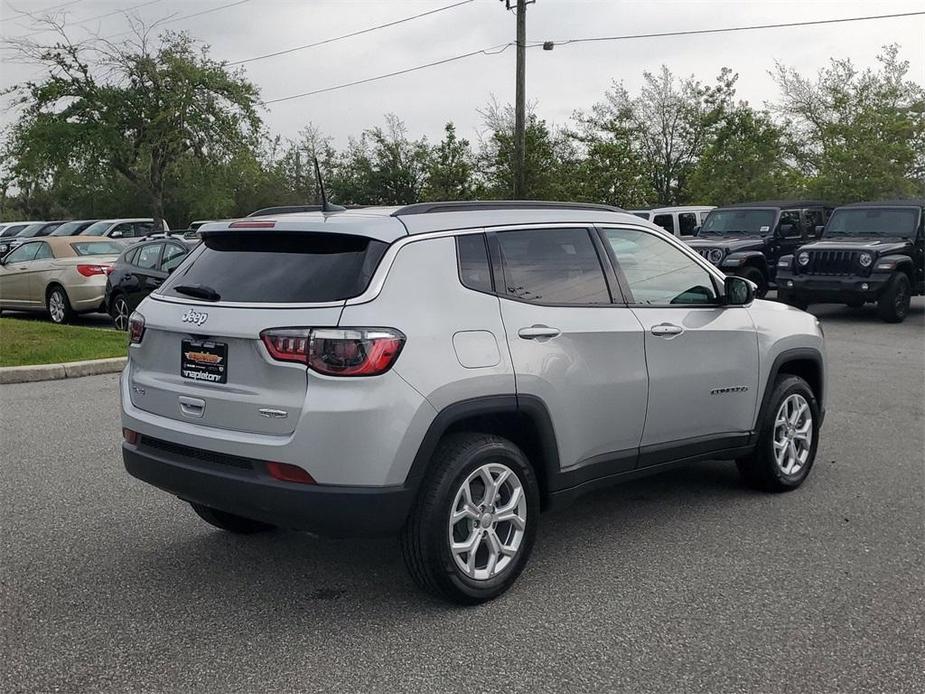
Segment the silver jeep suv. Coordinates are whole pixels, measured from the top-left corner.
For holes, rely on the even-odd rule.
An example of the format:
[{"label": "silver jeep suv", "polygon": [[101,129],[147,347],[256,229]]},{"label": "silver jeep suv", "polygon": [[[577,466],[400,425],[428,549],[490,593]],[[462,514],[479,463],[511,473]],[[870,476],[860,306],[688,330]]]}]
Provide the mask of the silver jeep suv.
[{"label": "silver jeep suv", "polygon": [[798,488],[811,470],[824,414],[825,364],[823,336],[816,318],[789,306],[754,299],[752,283],[722,273],[660,228],[615,208],[568,203],[471,202],[279,215],[204,225],[201,244],[131,318],[129,360],[120,382],[127,472],[188,502],[202,519],[226,531],[246,533],[284,527],[337,537],[399,534],[407,567],[419,586],[455,602],[478,604],[509,589],[528,561],[542,510],[567,503],[586,491],[697,459],[734,459],[745,482],[766,491]]}]

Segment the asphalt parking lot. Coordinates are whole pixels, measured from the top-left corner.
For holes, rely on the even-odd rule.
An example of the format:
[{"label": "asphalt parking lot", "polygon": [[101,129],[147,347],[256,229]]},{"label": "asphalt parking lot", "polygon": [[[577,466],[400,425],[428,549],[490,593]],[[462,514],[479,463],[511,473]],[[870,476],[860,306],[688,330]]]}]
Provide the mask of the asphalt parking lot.
[{"label": "asphalt parking lot", "polygon": [[513,590],[493,603],[469,609],[444,606],[419,593],[405,573],[395,541],[328,541],[288,532],[246,537],[229,536],[202,523],[184,504],[130,478],[122,469],[115,375],[0,387],[2,558],[0,569],[0,690],[93,692],[494,691],[921,692],[925,674],[925,540],[923,536],[925,426],[925,301],[919,298],[905,324],[887,325],[877,321],[873,308],[818,307],[828,342],[831,395],[815,468],[805,486],[789,495],[766,496],[741,487],[732,463],[709,462],[593,494],[566,510],[543,516],[533,560]]}]

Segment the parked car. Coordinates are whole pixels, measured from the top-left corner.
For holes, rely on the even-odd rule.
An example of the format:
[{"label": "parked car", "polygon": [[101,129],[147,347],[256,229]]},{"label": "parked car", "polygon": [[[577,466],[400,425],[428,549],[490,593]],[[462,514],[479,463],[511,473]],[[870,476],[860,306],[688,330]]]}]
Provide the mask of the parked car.
[{"label": "parked car", "polygon": [[794,254],[781,257],[778,263],[779,300],[805,309],[808,304],[834,302],[857,308],[869,302],[876,303],[879,317],[888,322],[902,322],[908,313],[911,295],[925,295],[925,200],[898,200],[879,202],[862,202],[837,208],[827,223],[819,241],[801,246]]},{"label": "parked car", "polygon": [[[119,219],[101,220],[87,227],[81,234],[87,236],[101,236],[116,239],[124,239],[130,243],[147,236],[152,232],[154,224],[152,218],[140,218],[136,219]],[[164,228],[170,230],[165,221]]]},{"label": "parked car", "polygon": [[757,287],[758,296],[762,298],[775,283],[778,259],[782,256],[793,253],[796,248],[819,235],[834,206],[820,201],[769,201],[765,202],[742,203],[714,209],[707,216],[695,239],[685,240],[689,245],[728,275],[740,276],[753,282]]},{"label": "parked car", "polygon": [[630,213],[645,220],[650,221],[676,236],[695,236],[697,230],[703,223],[708,214],[715,206],[679,206],[677,207],[666,207],[641,210],[631,210]]},{"label": "parked car", "polygon": [[0,260],[0,310],[34,311],[47,312],[55,323],[65,323],[72,319],[75,314],[102,310],[107,271],[122,248],[118,243],[105,239],[79,237],[52,237],[28,240]]},{"label": "parked car", "polygon": [[47,236],[65,222],[63,221],[40,221],[33,222],[3,243],[7,248],[6,253],[12,250],[31,238],[38,238]]},{"label": "parked car", "polygon": [[80,234],[89,227],[101,220],[93,219],[91,220],[73,220],[62,224],[49,234],[51,236],[71,236]]},{"label": "parked car", "polygon": [[148,294],[160,285],[198,243],[198,239],[188,241],[176,238],[162,240],[145,240],[133,245],[122,252],[115,262],[108,276],[105,289],[105,301],[106,309],[118,329],[127,330],[129,315]]},{"label": "parked car", "polygon": [[9,250],[10,240],[15,237],[33,223],[28,221],[20,221],[16,222],[10,222],[0,225],[0,258]]},{"label": "parked car", "polygon": [[823,335],[815,317],[778,303],[755,300],[751,283],[722,273],[676,238],[625,212],[593,204],[502,202],[435,203],[243,220],[205,226],[199,247],[131,316],[129,358],[121,383],[124,464],[130,474],[188,502],[204,521],[230,532],[249,533],[281,526],[335,536],[399,534],[406,565],[419,586],[458,603],[479,603],[501,594],[515,581],[532,551],[540,510],[564,504],[586,491],[695,459],[735,459],[747,483],[772,491],[793,490],[805,480],[813,463],[826,397]]}]

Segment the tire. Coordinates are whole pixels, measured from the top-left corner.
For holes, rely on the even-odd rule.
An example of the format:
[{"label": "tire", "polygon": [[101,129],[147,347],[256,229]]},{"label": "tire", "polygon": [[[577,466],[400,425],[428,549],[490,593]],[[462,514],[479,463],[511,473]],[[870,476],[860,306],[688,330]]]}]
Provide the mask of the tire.
[{"label": "tire", "polygon": [[845,302],[846,306],[853,309],[858,309],[863,307],[866,303],[863,298],[853,298]]},{"label": "tire", "polygon": [[778,300],[783,303],[805,311],[809,307],[809,302],[793,293],[780,290],[778,290]]},{"label": "tire", "polygon": [[[756,448],[752,454],[736,461],[739,472],[744,481],[754,488],[768,492],[783,492],[795,490],[804,482],[812,467],[818,442],[819,411],[816,399],[809,385],[800,377],[782,373],[776,380],[758,429],[759,438]],[[792,413],[802,413],[794,423]]]},{"label": "tire", "polygon": [[131,313],[128,306],[125,296],[118,292],[111,300],[109,314],[112,319],[116,329],[123,331],[128,330],[128,318]]},{"label": "tire", "polygon": [[71,322],[76,315],[71,306],[67,294],[63,288],[59,286],[53,286],[47,291],[46,302],[46,307],[50,317],[53,322],[59,324],[65,324]]},{"label": "tire", "polygon": [[905,319],[909,310],[911,298],[911,287],[907,274],[896,271],[890,279],[879,299],[877,309],[879,317],[887,323],[899,323]]},{"label": "tire", "polygon": [[199,504],[191,503],[191,507],[198,516],[211,525],[220,529],[237,534],[251,534],[276,529],[274,525],[243,517]]},{"label": "tire", "polygon": [[[479,604],[501,595],[513,584],[527,563],[535,539],[539,513],[539,488],[533,469],[521,450],[508,440],[494,435],[475,433],[462,433],[448,436],[441,441],[431,460],[431,470],[422,482],[414,507],[401,533],[401,544],[404,561],[415,583],[425,591],[451,602],[467,605]],[[495,483],[507,471],[496,498],[492,500],[484,475],[485,471]],[[450,541],[475,547],[474,552],[453,551]],[[493,518],[503,513],[520,521]],[[456,523],[450,523],[455,512],[458,517]]]},{"label": "tire", "polygon": [[756,298],[764,298],[768,291],[768,282],[763,272],[756,267],[749,266],[742,269],[737,275],[752,282],[757,286],[755,294]]}]

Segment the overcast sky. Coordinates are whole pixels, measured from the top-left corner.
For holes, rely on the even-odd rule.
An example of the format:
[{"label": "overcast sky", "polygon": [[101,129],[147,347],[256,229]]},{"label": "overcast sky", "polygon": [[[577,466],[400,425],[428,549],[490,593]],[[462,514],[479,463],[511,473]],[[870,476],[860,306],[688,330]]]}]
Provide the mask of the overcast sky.
[{"label": "overcast sky", "polygon": [[[916,80],[925,84],[925,16],[843,24],[684,37],[644,39],[557,46],[551,53],[535,48],[527,52],[527,95],[547,121],[563,124],[576,108],[586,108],[599,99],[614,79],[621,80],[635,93],[644,70],[655,70],[664,62],[673,72],[711,81],[724,65],[740,73],[739,96],[758,106],[775,97],[775,87],[767,72],[775,60],[812,74],[832,57],[849,57],[860,66],[872,66],[883,43],[898,42]],[[171,20],[163,28],[183,29],[212,46],[213,57],[234,61],[330,38],[455,3],[460,0],[252,0],[187,19],[187,15],[229,5],[236,0],[73,0],[55,13],[66,18],[75,38],[94,30],[112,37],[128,28],[123,9],[148,22]],[[272,131],[291,138],[310,120],[342,144],[347,137],[381,121],[384,113],[393,112],[406,122],[410,135],[437,139],[445,121],[454,120],[462,133],[473,139],[481,126],[478,110],[494,95],[501,101],[513,101],[514,48],[497,55],[483,55],[376,82],[270,105],[264,119]],[[387,73],[513,41],[515,20],[499,0],[474,0],[467,4],[357,37],[245,64],[247,76],[260,87],[262,99],[269,100]],[[527,40],[538,41],[775,23],[925,10],[925,0],[766,0],[727,2],[708,0],[539,0],[527,10]],[[0,0],[0,34],[14,36],[34,31],[34,24],[14,10],[40,13],[67,0]],[[35,74],[35,68],[3,62],[0,87]]]}]

